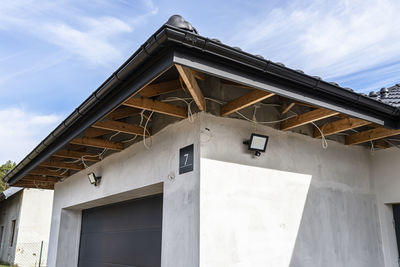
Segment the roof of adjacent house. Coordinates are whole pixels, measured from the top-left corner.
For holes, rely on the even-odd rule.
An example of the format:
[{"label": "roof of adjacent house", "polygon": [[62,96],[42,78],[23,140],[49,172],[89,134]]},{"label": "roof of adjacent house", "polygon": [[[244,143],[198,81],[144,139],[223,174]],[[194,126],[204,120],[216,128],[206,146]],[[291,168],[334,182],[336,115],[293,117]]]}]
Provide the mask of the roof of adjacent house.
[{"label": "roof of adjacent house", "polygon": [[[237,47],[233,47],[223,44],[218,39],[212,39],[199,35],[196,29],[179,15],[174,15],[157,31],[119,68],[69,116],[11,171],[2,179],[13,185],[27,175],[31,175],[30,182],[39,180],[53,185],[60,178],[67,176],[59,169],[72,170],[80,170],[82,166],[78,166],[74,163],[56,161],[46,162],[46,167],[58,165],[63,167],[50,171],[42,169],[39,175],[31,172],[50,157],[58,153],[56,157],[80,159],[81,151],[65,151],[59,152],[78,137],[87,129],[100,121],[111,112],[123,105],[141,90],[150,84],[172,67],[179,66],[198,72],[216,77],[254,89],[252,97],[260,93],[268,92],[272,95],[278,95],[294,101],[310,104],[314,107],[323,107],[313,113],[323,112],[321,118],[335,114],[342,113],[342,118],[353,117],[368,123],[396,129],[400,129],[400,109],[394,102],[385,101],[354,92],[352,89],[340,87],[337,83],[324,81],[319,77],[307,75],[303,71],[290,69],[281,63],[277,63],[267,60],[260,56],[247,53]],[[90,136],[86,135],[79,139],[78,145],[99,146],[99,140],[91,140]],[[140,99],[141,110],[154,110],[152,99],[148,98]],[[124,144],[107,142],[118,150],[126,148]],[[177,115],[185,118],[184,111]],[[160,114],[169,114],[164,110]],[[105,128],[104,124],[96,127]],[[190,79],[183,81],[191,83]],[[358,143],[353,140],[352,144]]]},{"label": "roof of adjacent house", "polygon": [[9,188],[0,193],[0,201],[7,199],[13,195],[17,193],[22,190],[24,189],[21,187],[9,187]]}]

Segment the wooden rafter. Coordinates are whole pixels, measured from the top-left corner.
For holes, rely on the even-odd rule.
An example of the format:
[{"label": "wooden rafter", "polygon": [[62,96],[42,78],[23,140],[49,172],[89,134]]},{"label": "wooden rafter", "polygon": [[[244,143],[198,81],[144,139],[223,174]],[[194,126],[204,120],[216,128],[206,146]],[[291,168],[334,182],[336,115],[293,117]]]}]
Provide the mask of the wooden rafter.
[{"label": "wooden rafter", "polygon": [[30,182],[18,181],[17,183],[13,184],[13,186],[27,188],[38,188],[42,189],[53,190],[54,188],[54,183],[42,182]]},{"label": "wooden rafter", "polygon": [[62,177],[66,177],[69,175],[65,173],[65,175],[62,171],[56,170],[49,170],[51,169],[37,167],[37,168],[34,169],[28,172],[29,175],[43,175],[47,176]]},{"label": "wooden rafter", "polygon": [[99,156],[96,154],[91,153],[82,151],[64,150],[60,150],[56,152],[51,156],[56,157],[70,159],[82,159],[83,156],[84,158],[84,160],[87,161],[97,162],[100,161]]},{"label": "wooden rafter", "polygon": [[119,108],[114,110],[106,117],[110,120],[118,120],[134,116],[140,114],[141,110],[139,109],[128,107],[121,107]]},{"label": "wooden rafter", "polygon": [[[329,123],[324,124],[320,129],[321,129],[325,137],[326,136],[327,136],[345,131],[356,128],[371,124],[371,122],[356,118],[352,118],[348,117],[349,118],[342,119]],[[321,137],[321,133],[316,127],[314,130],[314,138],[319,138]]]},{"label": "wooden rafter", "polygon": [[182,118],[186,118],[187,116],[187,109],[183,107],[170,104],[146,98],[140,97],[142,98],[135,98],[133,99],[131,98],[125,101],[123,104],[124,105],[132,107],[139,108],[152,111],[159,113],[177,117]]},{"label": "wooden rafter", "polygon": [[53,183],[58,182],[59,179],[55,177],[49,177],[47,176],[45,177],[37,175],[26,175],[28,176],[24,176],[20,181],[38,181],[47,182],[51,182]]},{"label": "wooden rafter", "polygon": [[246,85],[241,84],[227,80],[221,80],[221,84],[226,85],[227,85],[240,88],[254,89],[253,87]]},{"label": "wooden rafter", "polygon": [[[116,132],[121,132],[123,133],[135,135],[144,136],[144,128],[140,126],[134,125],[128,123],[116,121],[107,120],[105,121],[99,121],[92,125],[93,128],[103,129],[104,130],[110,130]],[[146,133],[146,137],[150,134]]]},{"label": "wooden rafter", "polygon": [[50,189],[54,189],[54,182],[46,181],[30,181],[20,180],[14,184],[12,185],[15,186],[27,188],[31,188]]},{"label": "wooden rafter", "polygon": [[76,138],[74,139],[69,143],[73,144],[76,144],[86,146],[100,148],[105,148],[118,151],[123,150],[124,147],[122,143],[107,140],[98,138],[93,138],[84,137],[80,138]]},{"label": "wooden rafter", "polygon": [[196,79],[201,80],[205,80],[206,78],[206,74],[202,72],[200,72],[196,70],[191,70],[191,71]]},{"label": "wooden rafter", "polygon": [[39,166],[42,167],[60,168],[64,169],[77,170],[82,170],[85,168],[81,165],[79,165],[75,163],[62,162],[64,161],[50,159],[40,163]]},{"label": "wooden rafter", "polygon": [[369,130],[357,133],[356,133],[346,136],[346,145],[353,145],[367,142],[384,138],[400,134],[400,130],[394,130],[388,129],[381,127],[377,128],[376,128]]},{"label": "wooden rafter", "polygon": [[193,98],[198,107],[201,111],[204,111],[206,107],[206,104],[204,96],[192,72],[189,68],[179,65],[175,65],[180,75]]},{"label": "wooden rafter", "polygon": [[85,136],[88,137],[92,138],[95,137],[99,137],[113,132],[109,130],[108,130],[92,128],[89,128],[85,130]]},{"label": "wooden rafter", "polygon": [[377,140],[373,141],[373,144],[374,148],[386,149],[390,147],[388,143],[383,139],[379,139],[381,140]]},{"label": "wooden rafter", "polygon": [[162,82],[148,85],[139,92],[140,96],[149,98],[152,97],[160,95],[177,91],[182,89],[179,80],[172,80],[170,81]]},{"label": "wooden rafter", "polygon": [[289,104],[284,103],[282,106],[281,111],[281,115],[285,115],[287,113],[294,107],[296,103],[294,102],[292,102]]},{"label": "wooden rafter", "polygon": [[274,93],[267,92],[260,90],[254,90],[250,92],[226,104],[222,106],[221,111],[221,116],[226,116],[232,113],[240,110],[275,95]]},{"label": "wooden rafter", "polygon": [[281,130],[287,130],[300,126],[313,122],[330,117],[337,115],[339,112],[329,110],[322,108],[318,108],[318,109],[311,111],[307,112],[296,117],[291,118],[281,123]]}]

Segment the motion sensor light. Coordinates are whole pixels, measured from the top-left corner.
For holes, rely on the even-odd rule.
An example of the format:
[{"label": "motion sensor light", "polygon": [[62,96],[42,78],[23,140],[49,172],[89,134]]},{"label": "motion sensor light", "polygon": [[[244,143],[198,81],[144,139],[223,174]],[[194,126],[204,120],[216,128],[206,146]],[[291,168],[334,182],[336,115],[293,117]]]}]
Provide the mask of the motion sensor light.
[{"label": "motion sensor light", "polygon": [[244,144],[248,145],[248,149],[251,151],[255,151],[255,156],[260,156],[261,154],[261,152],[265,152],[266,150],[267,143],[269,138],[268,136],[252,133],[250,139],[250,140],[245,141]]},{"label": "motion sensor light", "polygon": [[88,176],[89,182],[93,185],[97,186],[99,184],[101,177],[99,176],[97,176],[92,172],[93,173],[89,173]]}]

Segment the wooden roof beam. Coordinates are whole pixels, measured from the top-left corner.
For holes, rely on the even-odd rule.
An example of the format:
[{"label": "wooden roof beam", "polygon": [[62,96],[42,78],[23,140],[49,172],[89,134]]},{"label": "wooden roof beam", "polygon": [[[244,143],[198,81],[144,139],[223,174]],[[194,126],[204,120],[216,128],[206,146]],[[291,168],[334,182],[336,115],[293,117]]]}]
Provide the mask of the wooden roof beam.
[{"label": "wooden roof beam", "polygon": [[108,114],[107,118],[110,120],[118,120],[122,119],[140,114],[141,110],[136,108],[126,107],[121,107],[119,108],[114,110]]},{"label": "wooden roof beam", "polygon": [[82,159],[83,156],[84,158],[84,160],[87,161],[97,162],[100,161],[98,154],[91,153],[87,152],[78,151],[68,150],[60,150],[51,155],[54,157],[72,159]]},{"label": "wooden roof beam", "polygon": [[273,96],[276,94],[260,90],[254,90],[228,103],[223,105],[221,109],[221,116],[226,116],[230,114],[250,106],[256,103]]},{"label": "wooden roof beam", "polygon": [[148,85],[139,92],[140,96],[149,98],[152,97],[177,91],[182,89],[181,85],[179,80],[172,80],[170,81],[162,82]]},{"label": "wooden roof beam", "polygon": [[123,105],[147,110],[176,117],[183,118],[187,118],[187,109],[183,107],[170,104],[146,98],[140,97],[142,98],[130,98],[123,103]]},{"label": "wooden roof beam", "polygon": [[[104,130],[108,130],[116,132],[120,132],[128,134],[143,136],[144,136],[144,128],[140,126],[135,125],[123,122],[108,120],[104,121],[101,121],[94,123],[91,127]],[[146,137],[150,134],[146,133]]]},{"label": "wooden roof beam", "polygon": [[[373,123],[360,119],[347,117],[349,118],[342,119],[329,123],[324,124],[320,129],[321,129],[325,137],[326,136],[327,136],[345,131],[371,124]],[[314,130],[314,138],[319,138],[321,137],[321,133],[316,127]]]},{"label": "wooden roof beam", "polygon": [[286,104],[286,103],[282,105],[281,111],[281,115],[285,115],[287,113],[294,107],[296,103],[294,102],[289,103],[291,104]]},{"label": "wooden roof beam", "polygon": [[24,176],[20,181],[28,181],[26,182],[34,181],[51,182],[53,183],[58,182],[59,179],[55,177],[51,177],[35,175],[26,175],[28,176]]},{"label": "wooden roof beam", "polygon": [[96,137],[100,137],[104,135],[112,133],[112,131],[108,130],[101,129],[89,128],[87,129],[86,129],[84,133],[86,137],[94,138]]},{"label": "wooden roof beam", "polygon": [[38,167],[28,172],[28,175],[36,175],[60,177],[67,177],[68,175],[66,172],[64,175],[62,171],[50,170],[46,168],[42,168]]},{"label": "wooden roof beam", "polygon": [[383,139],[381,139],[373,141],[373,147],[376,148],[382,149],[386,149],[390,147],[388,143]]},{"label": "wooden roof beam", "polygon": [[16,183],[12,185],[14,186],[28,188],[36,188],[53,190],[54,188],[54,183],[50,182],[46,182],[24,181],[21,180]]},{"label": "wooden roof beam", "polygon": [[206,74],[202,72],[196,71],[198,70],[191,69],[191,71],[196,79],[201,80],[202,80],[202,81],[206,79]]},{"label": "wooden roof beam", "polygon": [[190,69],[186,67],[179,65],[175,65],[180,75],[189,91],[197,105],[200,111],[204,111],[206,108],[206,104],[204,96],[197,82],[195,77]]},{"label": "wooden roof beam", "polygon": [[75,170],[79,171],[84,169],[84,167],[75,163],[70,163],[52,159],[50,159],[40,163],[39,166],[42,167],[60,168],[65,169]]},{"label": "wooden roof beam", "polygon": [[400,134],[400,129],[396,130],[387,129],[382,127],[378,127],[380,128],[376,128],[361,132],[352,134],[347,136],[346,137],[346,145],[352,145],[359,144],[384,138]]},{"label": "wooden roof beam", "polygon": [[254,91],[254,87],[253,87],[246,85],[231,81],[227,80],[225,80],[221,79],[221,84],[235,87],[242,88],[253,89]]},{"label": "wooden roof beam", "polygon": [[287,130],[307,124],[313,122],[330,117],[337,115],[339,112],[329,110],[322,108],[318,108],[318,109],[304,113],[296,117],[291,118],[282,122],[281,125],[281,130]]},{"label": "wooden roof beam", "polygon": [[76,138],[74,139],[69,143],[74,144],[86,146],[100,148],[105,148],[119,151],[124,149],[124,145],[120,142],[116,142],[98,138],[95,138],[83,137],[81,138]]}]

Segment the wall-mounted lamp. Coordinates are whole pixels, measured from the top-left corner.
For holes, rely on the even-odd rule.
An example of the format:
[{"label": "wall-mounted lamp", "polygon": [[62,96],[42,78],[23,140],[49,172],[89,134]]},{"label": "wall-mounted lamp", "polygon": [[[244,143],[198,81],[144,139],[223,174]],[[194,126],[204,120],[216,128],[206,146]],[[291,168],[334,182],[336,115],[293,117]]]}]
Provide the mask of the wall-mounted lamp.
[{"label": "wall-mounted lamp", "polygon": [[100,183],[101,177],[102,176],[97,176],[92,172],[93,173],[89,173],[88,176],[89,181],[92,185],[96,186]]},{"label": "wall-mounted lamp", "polygon": [[248,145],[248,149],[251,151],[255,151],[255,156],[257,156],[257,157],[261,155],[261,152],[265,152],[269,137],[268,136],[252,133],[250,139],[243,142],[243,144],[244,144]]}]

